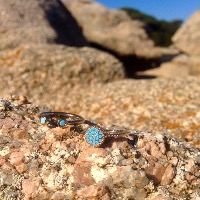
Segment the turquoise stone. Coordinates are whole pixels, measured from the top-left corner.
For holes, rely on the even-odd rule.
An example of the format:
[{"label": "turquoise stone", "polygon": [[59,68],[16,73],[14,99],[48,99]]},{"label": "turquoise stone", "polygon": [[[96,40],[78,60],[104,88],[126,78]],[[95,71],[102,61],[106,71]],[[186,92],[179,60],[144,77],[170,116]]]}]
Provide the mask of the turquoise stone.
[{"label": "turquoise stone", "polygon": [[62,127],[66,125],[67,121],[66,119],[62,119],[59,121],[59,125]]},{"label": "turquoise stone", "polygon": [[46,117],[41,117],[40,122],[42,123],[40,124],[45,124],[46,122]]},{"label": "turquoise stone", "polygon": [[102,131],[95,127],[91,127],[93,128],[89,128],[86,132],[86,141],[94,147],[100,145],[103,141],[103,131]]}]

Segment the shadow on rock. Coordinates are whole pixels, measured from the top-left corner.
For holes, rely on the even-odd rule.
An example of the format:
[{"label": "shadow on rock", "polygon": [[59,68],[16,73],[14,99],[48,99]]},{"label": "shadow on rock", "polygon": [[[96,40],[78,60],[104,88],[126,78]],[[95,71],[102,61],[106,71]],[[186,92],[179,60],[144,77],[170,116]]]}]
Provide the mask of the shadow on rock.
[{"label": "shadow on rock", "polygon": [[49,2],[45,0],[41,3],[41,6],[44,11],[46,16],[49,23],[56,32],[57,33],[57,37],[55,40],[56,43],[79,47],[83,46],[87,46],[87,42],[82,33],[82,31],[76,21],[68,10],[63,4],[60,0],[54,0]]}]

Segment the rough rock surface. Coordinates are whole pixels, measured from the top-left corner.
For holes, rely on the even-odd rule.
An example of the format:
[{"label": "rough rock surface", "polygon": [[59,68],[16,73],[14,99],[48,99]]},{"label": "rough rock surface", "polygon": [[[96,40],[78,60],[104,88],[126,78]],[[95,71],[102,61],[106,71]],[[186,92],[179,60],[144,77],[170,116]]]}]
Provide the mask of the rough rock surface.
[{"label": "rough rock surface", "polygon": [[74,0],[76,1],[66,0],[62,0],[63,2],[83,29],[83,33],[89,42],[99,46],[108,50],[120,56],[135,56],[147,58],[149,59],[154,58],[158,58],[166,54],[173,54],[173,50],[169,49],[155,47],[152,40],[150,40],[145,31],[142,23],[136,20],[132,20],[124,11],[116,10],[109,10],[103,6],[97,3],[90,1]]},{"label": "rough rock surface", "polygon": [[85,46],[92,46],[98,49],[104,50],[111,53],[121,61],[125,67],[127,76],[133,75],[137,70],[141,71],[157,66],[158,60],[165,55],[174,54],[174,50],[165,48],[155,47],[152,41],[147,35],[141,22],[131,20],[124,11],[111,11],[96,3],[88,1],[82,1],[40,0],[36,0],[32,2],[24,0],[2,0],[0,3],[0,51],[8,49],[18,48],[20,45],[29,44],[60,44],[70,46],[82,47]]},{"label": "rough rock surface", "polygon": [[16,47],[20,44],[29,43],[59,43],[76,46],[82,46],[87,44],[87,43],[82,34],[81,30],[74,19],[66,8],[60,0],[36,0],[32,1],[22,0],[1,0],[0,3],[0,50]]},{"label": "rough rock surface", "polygon": [[81,114],[85,117],[94,119],[104,124],[115,124],[119,126],[124,126],[132,129],[136,128],[140,130],[153,130],[165,132],[168,135],[172,135],[174,136],[190,142],[200,147],[200,114],[199,110],[200,106],[200,79],[196,77],[189,77],[185,78],[160,78],[148,80],[124,80],[112,82],[104,85],[94,86],[78,89],[72,89],[67,93],[63,92],[58,94],[51,94],[51,98],[49,98],[49,94],[44,93],[42,99],[37,99],[33,97],[34,101],[47,105],[58,110],[63,110]]},{"label": "rough rock surface", "polygon": [[182,26],[175,34],[173,37],[173,40],[175,47],[179,49],[180,51],[190,55],[200,55],[200,28],[199,30],[200,24],[200,10],[199,10],[193,14]]},{"label": "rough rock surface", "polygon": [[178,76],[179,73],[181,77],[182,76],[185,76],[190,75],[199,76],[200,74],[200,20],[200,10],[199,10],[191,16],[180,28],[175,34],[172,39],[174,47],[178,49],[180,53],[181,54],[177,56],[169,62],[163,63],[160,70],[154,70],[148,73],[159,75],[169,76],[173,77],[173,75]]},{"label": "rough rock surface", "polygon": [[48,127],[40,125],[37,114],[45,109],[32,106],[25,97],[12,96],[0,100],[0,189],[0,198],[3,200],[8,199],[12,200],[19,199],[38,199],[42,200],[49,199],[59,200],[64,199],[101,199],[106,200],[113,199],[133,199],[137,200],[150,199],[164,199],[168,200],[177,199],[189,199],[194,200],[200,198],[200,157],[199,150],[188,145],[184,145],[179,141],[161,133],[150,132],[132,131],[138,139],[131,142],[124,139],[111,139],[105,142],[101,148],[93,148],[84,141],[84,136],[76,132],[73,127],[69,127],[62,129],[58,127],[50,129]]},{"label": "rough rock surface", "polygon": [[143,72],[137,72],[137,75],[158,76],[156,77],[167,77],[171,78],[178,77],[187,77],[190,75],[196,75],[200,74],[198,71],[197,73],[197,67],[196,69],[194,64],[193,66],[192,64],[194,60],[189,58],[189,56],[185,54],[180,54],[176,56],[171,60],[167,62],[163,62],[158,68],[149,69]]},{"label": "rough rock surface", "polygon": [[82,87],[88,85],[102,83],[124,78],[124,71],[120,62],[112,56],[104,52],[87,47],[80,48],[72,47],[68,47],[60,45],[29,45],[27,46],[22,46],[10,51],[5,51],[0,56],[0,62],[1,70],[0,77],[1,81],[0,88],[1,93],[21,94],[38,99],[42,99],[45,94],[59,94],[64,92],[66,94],[74,86],[78,86]]}]

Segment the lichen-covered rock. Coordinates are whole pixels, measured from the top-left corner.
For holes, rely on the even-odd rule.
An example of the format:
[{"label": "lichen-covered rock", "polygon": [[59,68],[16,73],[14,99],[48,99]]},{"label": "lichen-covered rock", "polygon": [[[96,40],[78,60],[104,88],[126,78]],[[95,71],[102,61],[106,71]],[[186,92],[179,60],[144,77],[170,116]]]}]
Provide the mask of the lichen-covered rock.
[{"label": "lichen-covered rock", "polygon": [[[104,124],[113,124],[130,128],[136,128],[140,130],[150,130],[166,132],[166,134],[173,136],[192,143],[200,148],[200,114],[199,110],[200,106],[200,79],[196,77],[188,77],[186,78],[160,78],[148,80],[125,80],[117,81],[105,84],[106,85],[93,86],[85,88],[80,88],[78,92],[74,89],[70,90],[69,93],[62,93],[58,96],[52,94],[50,99],[48,94],[43,94],[43,99],[34,99],[37,103],[41,102],[54,108],[57,110],[63,110],[78,113],[85,117],[94,119]],[[71,98],[64,98],[69,95]]]},{"label": "lichen-covered rock", "polygon": [[125,74],[121,63],[111,55],[95,49],[87,47],[80,48],[72,47],[68,47],[60,45],[28,45],[19,47],[11,51],[6,51],[0,55],[0,62],[1,70],[0,77],[1,81],[0,88],[1,92],[7,93],[24,95],[38,99],[43,98],[44,94],[58,94],[66,93],[74,86],[79,87],[77,86],[83,87],[91,84],[104,83],[115,80],[124,78]]},{"label": "lichen-covered rock", "polygon": [[[1,189],[0,194],[1,199],[71,199],[105,199],[103,200],[116,199],[163,199],[170,200],[175,198],[182,199],[186,198],[191,199],[200,198],[200,171],[199,167],[200,161],[200,157],[199,150],[161,133],[155,132],[145,132],[133,130],[130,132],[135,135],[133,141],[121,138],[106,140],[104,144],[98,148],[91,147],[84,139],[84,135],[78,132],[72,127],[68,127],[64,129],[58,127],[50,129],[49,127],[43,126],[39,123],[38,113],[48,108],[36,107],[29,103],[25,97],[9,96],[5,99],[1,99],[0,126],[0,185]],[[26,165],[26,171],[18,171],[16,167],[22,164]],[[131,130],[126,129],[128,133]]]}]

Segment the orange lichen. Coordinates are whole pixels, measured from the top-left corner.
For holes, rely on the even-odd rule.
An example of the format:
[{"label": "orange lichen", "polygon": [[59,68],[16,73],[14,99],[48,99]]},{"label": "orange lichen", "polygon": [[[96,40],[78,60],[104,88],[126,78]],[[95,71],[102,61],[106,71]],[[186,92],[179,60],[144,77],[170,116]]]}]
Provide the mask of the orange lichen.
[{"label": "orange lichen", "polygon": [[7,54],[1,55],[0,58],[0,65],[3,66],[13,66],[16,60],[19,59],[22,54],[23,50],[22,48],[18,48],[12,51]]},{"label": "orange lichen", "polygon": [[136,123],[138,123],[138,124],[147,122],[149,119],[149,117],[145,116],[141,116],[137,119]]},{"label": "orange lichen", "polygon": [[174,121],[169,121],[165,119],[164,121],[163,119],[161,123],[162,127],[163,127],[167,129],[180,129],[184,127],[178,122]]},{"label": "orange lichen", "polygon": [[195,116],[196,114],[196,112],[192,111],[189,111],[185,112],[185,115],[188,116]]}]

